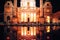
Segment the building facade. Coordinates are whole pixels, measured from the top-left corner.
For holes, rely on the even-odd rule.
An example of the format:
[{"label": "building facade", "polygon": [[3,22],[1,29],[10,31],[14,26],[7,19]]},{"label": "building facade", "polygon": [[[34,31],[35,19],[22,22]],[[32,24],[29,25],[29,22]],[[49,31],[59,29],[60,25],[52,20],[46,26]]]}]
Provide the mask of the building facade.
[{"label": "building facade", "polygon": [[[44,22],[50,23],[50,21],[54,20],[53,19],[52,16],[52,7],[51,2],[50,2],[47,0],[46,0],[44,4],[43,1],[44,0],[40,0],[40,7],[36,7],[36,3],[35,0],[21,0],[20,5],[20,7],[17,7],[17,0],[14,0],[14,5],[11,1],[7,1],[4,6],[4,22],[6,22],[6,24],[12,23],[13,24],[18,24],[26,22],[28,22],[32,23],[33,22],[38,23],[38,22],[42,24],[46,23]],[[20,27],[14,26],[10,29],[12,30],[15,29],[13,30],[17,30],[17,36],[18,40],[36,40],[36,38],[37,40],[36,35],[40,34],[40,37],[42,35],[40,31],[40,30],[44,30],[44,28],[42,28],[41,26],[35,27],[36,26],[31,27],[33,26],[24,27],[26,26],[22,27],[24,26]],[[48,32],[49,32],[50,27],[49,25],[46,29],[48,29],[47,33]],[[26,35],[27,35],[27,36],[26,37]],[[29,37],[28,38],[28,36],[29,36]],[[33,36],[33,37],[32,38],[32,36]],[[38,39],[39,39],[39,38],[38,37]],[[52,20],[51,20],[51,19],[52,19]]]}]

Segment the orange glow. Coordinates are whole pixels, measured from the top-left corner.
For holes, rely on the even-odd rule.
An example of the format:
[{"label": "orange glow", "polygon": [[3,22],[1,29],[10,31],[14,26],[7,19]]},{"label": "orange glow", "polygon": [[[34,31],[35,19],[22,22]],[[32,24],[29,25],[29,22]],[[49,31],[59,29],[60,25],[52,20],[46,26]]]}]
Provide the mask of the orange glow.
[{"label": "orange glow", "polygon": [[33,34],[33,27],[30,27],[30,32],[32,36]]},{"label": "orange glow", "polygon": [[11,12],[11,8],[6,8],[6,12]]},{"label": "orange glow", "polygon": [[16,33],[20,34],[22,32],[19,31]]},{"label": "orange glow", "polygon": [[56,30],[56,26],[55,27],[54,25],[53,30]]},{"label": "orange glow", "polygon": [[53,21],[54,24],[56,22],[54,18]]},{"label": "orange glow", "polygon": [[24,36],[29,35],[33,36],[31,35],[36,35],[36,27],[30,27],[30,30],[28,32],[27,27],[21,27],[21,35]]},{"label": "orange glow", "polygon": [[47,16],[46,22],[47,21],[49,24],[50,22],[50,16]]},{"label": "orange glow", "polygon": [[23,34],[23,27],[21,27],[21,34],[23,37],[24,32]]},{"label": "orange glow", "polygon": [[21,34],[22,36],[25,35],[23,36],[27,35],[27,27],[21,27]]},{"label": "orange glow", "polygon": [[11,27],[15,30],[17,30],[17,27],[15,26]]},{"label": "orange glow", "polygon": [[30,22],[33,22],[33,13],[31,13],[30,16]]},{"label": "orange glow", "polygon": [[30,31],[27,31],[27,34],[30,35]]},{"label": "orange glow", "polygon": [[34,35],[36,35],[36,27],[34,27]]},{"label": "orange glow", "polygon": [[[21,22],[27,22],[28,15],[26,13],[22,13],[21,16]],[[30,21],[31,22],[36,22],[36,13],[32,13],[29,15]]]},{"label": "orange glow", "polygon": [[24,22],[27,22],[27,14],[25,12],[24,17]]},{"label": "orange glow", "polygon": [[57,18],[53,18],[53,23],[54,23],[58,22]]},{"label": "orange glow", "polygon": [[17,23],[17,18],[13,18],[13,23]]},{"label": "orange glow", "polygon": [[47,8],[47,12],[50,12],[49,8],[48,10]]},{"label": "orange glow", "polygon": [[27,35],[27,27],[24,27],[24,35]]},{"label": "orange glow", "polygon": [[26,13],[22,13],[21,16],[21,22],[27,22],[27,14]]},{"label": "orange glow", "polygon": [[46,28],[47,32],[50,32],[50,26],[47,26]]},{"label": "orange glow", "polygon": [[23,18],[24,16],[22,12],[21,17],[21,21],[22,23],[24,19]]},{"label": "orange glow", "polygon": [[34,15],[34,22],[36,22],[36,12]]}]

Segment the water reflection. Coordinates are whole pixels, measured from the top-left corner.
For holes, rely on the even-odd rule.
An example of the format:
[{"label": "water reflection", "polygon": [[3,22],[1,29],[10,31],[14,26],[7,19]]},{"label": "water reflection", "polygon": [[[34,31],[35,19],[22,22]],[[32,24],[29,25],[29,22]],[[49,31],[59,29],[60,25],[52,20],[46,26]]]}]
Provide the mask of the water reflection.
[{"label": "water reflection", "polygon": [[[28,27],[22,26],[22,27],[20,26],[19,27],[14,26],[14,27],[11,27],[10,29],[6,27],[5,32],[6,33],[6,37],[7,37],[7,34],[10,37],[11,40],[13,39],[16,39],[17,38],[17,40],[52,40],[53,38],[56,38],[56,36],[59,38],[59,36],[57,36],[59,33],[58,30],[57,30],[58,28],[55,28],[55,26],[54,27],[51,26],[51,27],[50,26],[42,27],[39,26],[39,27],[33,27],[32,26],[28,28]],[[6,31],[6,28],[8,31]],[[55,37],[53,37],[55,35]],[[42,29],[44,29],[42,30]],[[52,28],[52,29],[51,29]],[[9,29],[9,30],[8,29]],[[28,30],[29,29],[29,30]],[[58,33],[57,32],[58,32]],[[13,35],[14,35],[14,36]]]}]

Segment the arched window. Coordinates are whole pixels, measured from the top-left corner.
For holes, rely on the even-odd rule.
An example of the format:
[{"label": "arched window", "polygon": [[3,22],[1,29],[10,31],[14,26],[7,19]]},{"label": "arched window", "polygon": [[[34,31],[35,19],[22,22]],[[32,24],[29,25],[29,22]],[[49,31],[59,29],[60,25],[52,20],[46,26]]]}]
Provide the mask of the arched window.
[{"label": "arched window", "polygon": [[46,5],[49,6],[49,4]]},{"label": "arched window", "polygon": [[8,5],[10,5],[9,2]]},{"label": "arched window", "polygon": [[10,20],[10,16],[7,16],[7,21]]}]

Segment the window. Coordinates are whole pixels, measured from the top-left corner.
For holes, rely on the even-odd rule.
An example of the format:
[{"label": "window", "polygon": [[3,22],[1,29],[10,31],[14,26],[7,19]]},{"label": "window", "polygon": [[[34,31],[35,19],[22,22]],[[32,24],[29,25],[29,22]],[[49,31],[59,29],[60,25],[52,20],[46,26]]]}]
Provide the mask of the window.
[{"label": "window", "polygon": [[34,17],[33,13],[31,13],[30,16],[30,22],[33,22],[34,20],[33,21]]},{"label": "window", "polygon": [[10,5],[9,2],[8,5]]},{"label": "window", "polygon": [[10,20],[10,16],[7,16],[7,21]]},{"label": "window", "polygon": [[21,12],[21,22],[27,22],[27,14],[23,12],[22,14]]},{"label": "window", "polygon": [[34,22],[36,22],[36,13],[34,13]]},{"label": "window", "polygon": [[46,5],[49,6],[49,4]]}]

